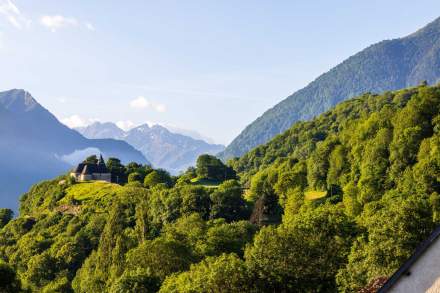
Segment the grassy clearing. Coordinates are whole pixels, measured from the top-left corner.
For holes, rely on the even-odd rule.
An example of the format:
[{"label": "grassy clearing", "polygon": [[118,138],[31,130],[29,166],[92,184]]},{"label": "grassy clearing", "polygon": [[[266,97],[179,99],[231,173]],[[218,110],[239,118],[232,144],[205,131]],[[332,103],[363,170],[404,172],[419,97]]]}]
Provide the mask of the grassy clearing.
[{"label": "grassy clearing", "polygon": [[200,185],[209,188],[217,188],[218,186],[221,182],[220,182],[216,180],[212,180],[201,178],[195,178],[190,180],[193,185]]},{"label": "grassy clearing", "polygon": [[318,199],[325,197],[327,194],[327,192],[325,191],[319,191],[314,190],[310,191],[306,191],[305,194],[305,199],[308,200],[312,201]]},{"label": "grassy clearing", "polygon": [[123,188],[119,185],[105,182],[95,181],[86,182],[75,184],[71,186],[66,190],[66,194],[65,198],[72,198],[81,201],[89,199],[99,199],[105,196],[114,196]]}]

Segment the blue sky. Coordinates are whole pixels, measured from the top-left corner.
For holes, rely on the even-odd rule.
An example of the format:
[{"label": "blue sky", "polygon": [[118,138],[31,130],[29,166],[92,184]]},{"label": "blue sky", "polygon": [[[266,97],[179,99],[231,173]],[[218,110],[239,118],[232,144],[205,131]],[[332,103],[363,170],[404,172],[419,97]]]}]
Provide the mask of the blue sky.
[{"label": "blue sky", "polygon": [[405,36],[440,16],[440,0],[384,0],[355,1],[351,0],[317,1],[227,1],[176,1],[92,1],[0,0],[0,90],[23,87],[60,119],[71,125],[83,125],[96,120],[117,122],[121,125],[127,126],[145,123],[159,123],[196,131],[213,138],[216,142],[227,144],[246,126],[268,109],[324,72],[365,47],[381,40]]}]

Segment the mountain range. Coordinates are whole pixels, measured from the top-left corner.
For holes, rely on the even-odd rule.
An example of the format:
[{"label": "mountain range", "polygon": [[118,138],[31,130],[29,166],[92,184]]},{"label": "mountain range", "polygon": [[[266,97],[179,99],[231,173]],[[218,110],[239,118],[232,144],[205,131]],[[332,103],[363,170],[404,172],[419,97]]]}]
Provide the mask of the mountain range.
[{"label": "mountain range", "polygon": [[194,165],[198,157],[202,154],[215,154],[224,150],[224,145],[212,144],[200,139],[195,139],[189,136],[175,133],[160,125],[149,126],[148,124],[144,124],[127,131],[120,129],[116,124],[109,122],[104,123],[96,122],[88,126],[74,129],[88,138],[111,138],[125,141],[139,150],[155,167],[165,169],[174,174],[176,174]]},{"label": "mountain range", "polygon": [[124,162],[136,161],[142,163],[149,163],[147,159],[138,151],[126,142],[113,139],[89,139],[59,122],[55,116],[42,106],[26,91],[19,89],[14,89],[0,93],[0,156],[0,205],[4,207],[10,207],[15,209],[18,205],[18,196],[29,188],[33,184],[41,180],[62,174],[68,170],[75,164],[82,160],[86,155],[101,153],[106,157],[118,157]]},{"label": "mountain range", "polygon": [[307,120],[325,111],[340,102],[365,92],[382,92],[416,85],[425,80],[430,84],[438,83],[440,76],[440,17],[417,32],[403,38],[383,41],[367,48],[344,61],[319,77],[304,88],[294,93],[266,112],[243,130],[220,155],[224,159],[241,156],[256,146],[266,142],[276,135],[280,134],[290,127],[295,121]]}]

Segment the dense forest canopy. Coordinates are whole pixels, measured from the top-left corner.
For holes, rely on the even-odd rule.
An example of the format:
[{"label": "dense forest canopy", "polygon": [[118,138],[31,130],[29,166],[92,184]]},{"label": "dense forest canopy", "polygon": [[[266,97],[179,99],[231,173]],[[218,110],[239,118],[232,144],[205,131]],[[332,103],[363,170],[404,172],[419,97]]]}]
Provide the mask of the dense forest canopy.
[{"label": "dense forest canopy", "polygon": [[12,219],[8,210],[0,210],[0,276],[0,289],[9,292],[245,292],[355,292],[379,278],[388,277],[408,258],[414,249],[440,222],[440,87],[421,86],[377,95],[367,94],[341,104],[311,121],[297,123],[286,132],[225,166],[222,162],[211,156],[201,157],[196,167],[175,178],[164,171],[133,163],[124,166],[116,159],[111,159],[107,164],[112,173],[122,179],[121,184],[98,182],[77,183],[65,176],[38,184],[22,197],[19,217]]}]

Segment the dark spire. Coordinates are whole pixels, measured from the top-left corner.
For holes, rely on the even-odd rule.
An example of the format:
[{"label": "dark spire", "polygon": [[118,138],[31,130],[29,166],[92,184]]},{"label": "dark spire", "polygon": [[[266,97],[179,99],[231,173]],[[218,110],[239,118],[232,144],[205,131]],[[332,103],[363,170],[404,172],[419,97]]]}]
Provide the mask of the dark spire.
[{"label": "dark spire", "polygon": [[98,161],[98,165],[104,164],[105,166],[105,164],[102,154],[100,154],[100,157]]},{"label": "dark spire", "polygon": [[102,154],[100,154],[100,157],[98,161],[98,172],[101,173],[108,173],[108,170],[106,166],[105,162],[102,156]]}]

